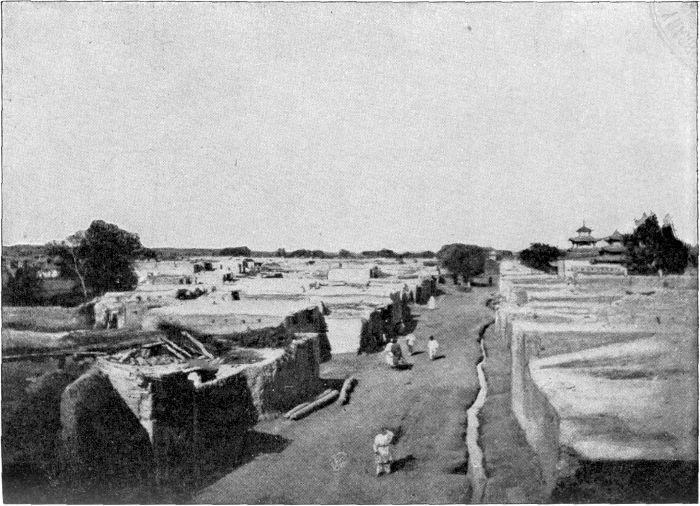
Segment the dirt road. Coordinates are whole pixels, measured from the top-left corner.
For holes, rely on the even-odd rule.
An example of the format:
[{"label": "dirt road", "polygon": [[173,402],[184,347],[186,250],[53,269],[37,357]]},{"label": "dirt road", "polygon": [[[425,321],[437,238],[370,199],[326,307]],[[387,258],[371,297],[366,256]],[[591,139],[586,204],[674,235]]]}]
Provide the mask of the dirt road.
[{"label": "dirt road", "polygon": [[[424,306],[414,306],[413,313],[416,318],[417,354],[409,359],[414,365],[411,369],[401,371],[391,370],[384,365],[381,354],[367,355],[338,355],[322,367],[322,376],[327,379],[341,379],[352,373],[360,380],[347,406],[332,405],[295,423],[282,418],[258,424],[250,436],[248,444],[249,459],[223,476],[209,476],[210,484],[195,494],[191,501],[199,503],[284,503],[288,504],[341,503],[459,503],[468,501],[464,438],[466,410],[476,396],[478,383],[475,367],[480,352],[476,339],[479,325],[493,315],[484,303],[490,292],[480,287],[470,293],[457,292],[450,284],[438,299],[437,309],[431,311]],[[383,425],[394,429],[399,439],[395,446],[396,472],[376,479],[372,449],[373,439]],[[430,334],[440,343],[439,354],[445,357],[430,362],[425,345]]]}]

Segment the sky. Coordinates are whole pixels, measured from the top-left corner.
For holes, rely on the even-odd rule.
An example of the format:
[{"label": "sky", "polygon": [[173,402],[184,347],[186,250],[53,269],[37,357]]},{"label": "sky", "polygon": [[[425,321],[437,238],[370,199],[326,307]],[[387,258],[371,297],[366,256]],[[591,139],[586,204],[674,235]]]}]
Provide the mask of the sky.
[{"label": "sky", "polygon": [[[2,3],[3,44],[2,244],[59,241],[99,218],[138,234],[146,247],[220,247],[245,245],[257,249],[436,250],[443,244],[458,242],[518,250],[538,241],[564,247],[584,220],[597,237],[632,230],[633,219],[648,211],[672,217],[678,235],[686,242],[697,243],[696,47],[683,46],[677,25],[665,27],[648,4],[500,4],[70,3]],[[695,30],[696,5],[666,6],[680,21]]]}]

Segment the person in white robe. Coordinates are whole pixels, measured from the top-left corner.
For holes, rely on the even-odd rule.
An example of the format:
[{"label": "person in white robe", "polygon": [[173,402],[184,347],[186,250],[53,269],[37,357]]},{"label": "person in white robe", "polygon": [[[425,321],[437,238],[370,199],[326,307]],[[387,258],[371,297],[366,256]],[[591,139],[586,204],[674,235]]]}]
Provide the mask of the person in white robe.
[{"label": "person in white robe", "polygon": [[394,433],[384,427],[379,435],[375,436],[373,447],[375,457],[376,471],[376,475],[387,474],[391,473],[391,465],[393,461],[393,458],[391,446],[393,442]]}]

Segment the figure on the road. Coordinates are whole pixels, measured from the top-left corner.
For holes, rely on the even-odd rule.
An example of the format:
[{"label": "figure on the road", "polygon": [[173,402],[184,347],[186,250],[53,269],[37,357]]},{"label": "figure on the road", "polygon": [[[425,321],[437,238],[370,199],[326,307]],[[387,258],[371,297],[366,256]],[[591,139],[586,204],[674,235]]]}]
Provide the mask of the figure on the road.
[{"label": "figure on the road", "polygon": [[435,297],[431,295],[428,301],[428,309],[434,310],[436,307],[436,301]]},{"label": "figure on the road", "polygon": [[436,341],[432,335],[429,337],[428,344],[428,351],[430,360],[434,360],[436,357],[438,348],[439,348],[438,342]]},{"label": "figure on the road", "polygon": [[414,347],[416,339],[415,335],[411,332],[406,337],[406,343],[409,355],[413,355],[414,351]]},{"label": "figure on the road", "polygon": [[394,434],[388,428],[384,427],[380,433],[375,437],[373,447],[375,456],[376,470],[376,475],[379,476],[384,473],[388,474],[391,473],[391,465],[393,461],[391,446],[393,442]]},{"label": "figure on the road", "polygon": [[384,351],[385,361],[390,367],[394,367],[394,357],[392,351],[392,344],[390,341],[385,347]]},{"label": "figure on the road", "polygon": [[401,364],[405,362],[403,356],[400,344],[398,342],[395,336],[385,348],[386,360],[388,364],[392,367],[397,367]]}]

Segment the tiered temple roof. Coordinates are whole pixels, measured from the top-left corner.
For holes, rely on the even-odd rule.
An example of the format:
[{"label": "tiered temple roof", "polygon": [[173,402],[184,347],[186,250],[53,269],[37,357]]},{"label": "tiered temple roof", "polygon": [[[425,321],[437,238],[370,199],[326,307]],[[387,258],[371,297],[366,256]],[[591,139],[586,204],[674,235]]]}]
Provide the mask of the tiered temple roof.
[{"label": "tiered temple roof", "polygon": [[591,235],[592,229],[586,227],[585,223],[576,231],[578,235],[569,239],[573,244],[574,246],[578,246],[582,245],[587,246],[595,246],[595,243],[600,240],[595,238]]}]

